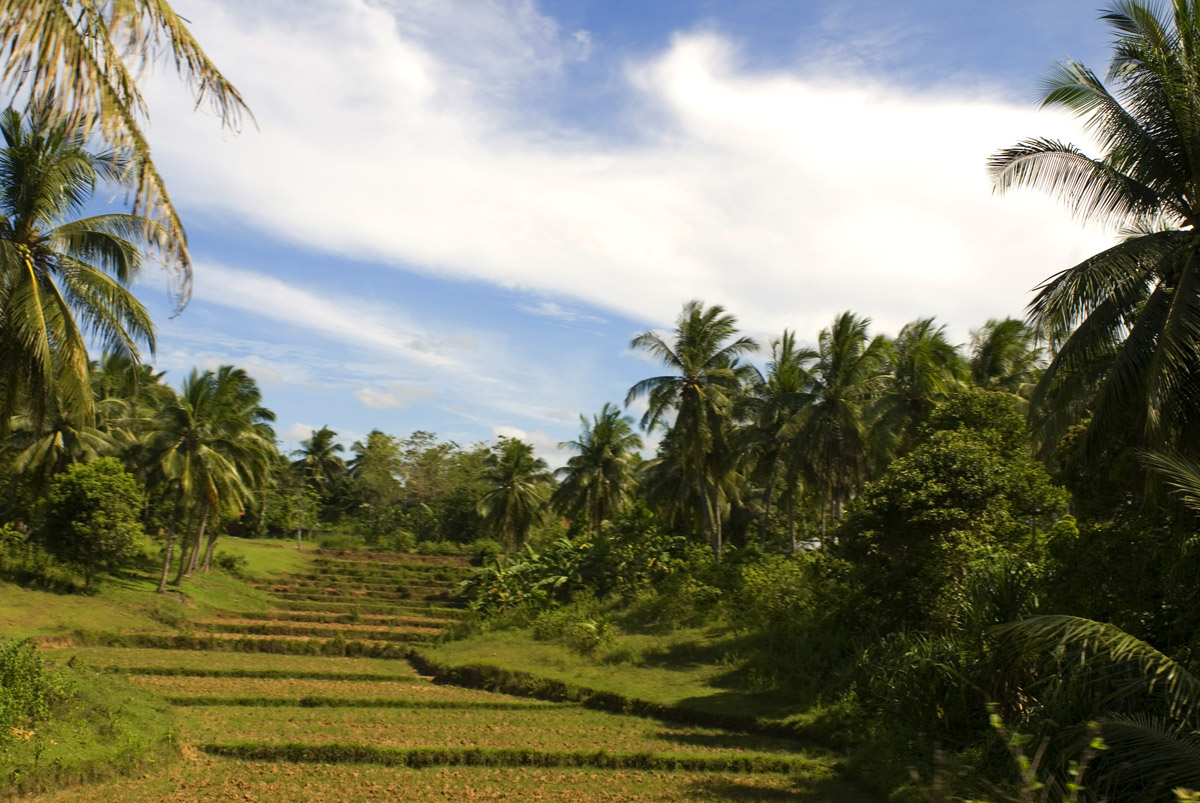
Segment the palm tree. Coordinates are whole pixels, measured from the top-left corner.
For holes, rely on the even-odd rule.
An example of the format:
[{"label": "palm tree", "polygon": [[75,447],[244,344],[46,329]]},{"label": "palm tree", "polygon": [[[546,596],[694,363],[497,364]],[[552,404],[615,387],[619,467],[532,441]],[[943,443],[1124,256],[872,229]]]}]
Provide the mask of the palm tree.
[{"label": "palm tree", "polygon": [[521,548],[531,527],[541,519],[554,487],[553,477],[544,461],[535,457],[531,446],[517,439],[502,437],[486,457],[481,481],[487,488],[477,503],[477,512],[486,526],[508,548]]},{"label": "palm tree", "polygon": [[97,134],[116,149],[130,156],[124,179],[135,188],[135,207],[164,224],[167,264],[175,269],[178,299],[182,306],[190,295],[192,269],[184,229],[153,161],[142,128],[147,120],[146,106],[136,82],[136,73],[163,52],[168,51],[181,78],[187,82],[198,106],[207,103],[225,125],[236,129],[247,108],[239,93],[211,62],[166,0],[117,0],[77,3],[66,0],[0,0],[0,46],[6,56],[0,69],[0,83],[14,95],[27,97],[31,108],[50,108],[60,117],[70,117],[88,139]]},{"label": "palm tree", "polygon": [[630,389],[625,402],[627,406],[643,396],[648,400],[648,407],[641,423],[645,430],[662,423],[674,412],[672,427],[674,454],[684,482],[693,488],[692,495],[700,504],[714,556],[719,560],[722,545],[721,510],[725,501],[722,492],[726,472],[717,472],[717,465],[728,467],[728,425],[736,398],[741,393],[742,385],[756,373],[751,367],[739,363],[739,357],[758,350],[758,344],[751,338],[737,335],[736,319],[717,304],[706,309],[699,300],[686,303],[676,321],[674,342],[669,344],[654,331],[642,333],[632,340],[631,347],[654,356],[675,373],[642,380]]},{"label": "palm tree", "polygon": [[988,319],[983,326],[970,332],[969,367],[972,384],[984,390],[1005,392],[1027,398],[1041,363],[1042,349],[1036,345],[1037,332],[1018,318]]},{"label": "palm tree", "polygon": [[794,544],[795,520],[795,497],[801,475],[794,470],[797,454],[795,433],[799,419],[814,399],[809,392],[812,381],[810,370],[812,362],[820,356],[815,350],[798,347],[794,332],[785,330],[780,338],[771,342],[771,357],[768,362],[765,380],[754,387],[750,397],[753,421],[747,432],[750,450],[759,455],[759,475],[763,485],[763,502],[759,536],[760,546],[765,546],[770,519],[773,495],[782,469],[785,481],[785,500],[788,504],[788,528]]},{"label": "palm tree", "polygon": [[345,451],[344,447],[336,441],[337,433],[326,425],[311,433],[310,438],[301,442],[301,448],[293,453],[295,467],[303,472],[311,487],[324,497],[329,491],[347,472],[346,462],[337,454]]},{"label": "palm tree", "polygon": [[623,416],[616,406],[606,403],[590,423],[581,415],[581,432],[578,440],[560,443],[560,448],[569,448],[577,452],[558,473],[562,481],[550,503],[570,517],[586,513],[593,538],[599,537],[602,522],[625,509],[631,501],[636,480],[635,473],[638,458],[636,452],[642,447],[642,440],[633,430],[633,420]]},{"label": "palm tree", "polygon": [[932,317],[907,322],[890,346],[890,377],[880,402],[878,413],[881,429],[895,439],[892,450],[906,451],[917,429],[937,403],[944,400],[965,381],[967,374],[966,365],[956,346],[948,341],[944,325],[936,326]]},{"label": "palm tree", "polygon": [[[175,506],[167,541],[159,591],[165,591],[179,515],[185,511],[189,522],[193,513],[199,518],[194,539],[185,540],[177,581],[194,570],[209,516],[220,513],[222,504],[234,505],[244,502],[254,490],[266,486],[275,451],[273,434],[268,423],[275,416],[260,405],[259,392],[253,380],[240,369],[224,365],[215,373],[193,371],[183,384],[180,394],[157,413],[147,447],[157,481],[166,483],[174,490]],[[216,539],[215,530],[210,535],[203,568],[210,566]],[[185,524],[185,533],[191,534],[190,526]]]},{"label": "palm tree", "polygon": [[888,388],[886,337],[869,337],[870,320],[846,311],[837,317],[832,326],[820,333],[817,359],[811,370],[811,403],[803,419],[796,422],[796,431],[808,464],[808,471],[822,504],[821,532],[824,539],[829,516],[838,521],[852,492],[866,480],[870,471],[872,406]]},{"label": "palm tree", "polygon": [[1142,445],[1157,449],[1174,441],[1194,443],[1200,408],[1200,380],[1196,346],[1200,323],[1200,198],[1200,164],[1194,147],[1200,136],[1200,9],[1195,0],[1172,0],[1169,7],[1127,0],[1112,3],[1102,17],[1115,33],[1113,60],[1107,77],[1116,89],[1111,92],[1089,68],[1069,60],[1056,65],[1044,82],[1042,105],[1066,109],[1082,118],[1103,151],[1099,158],[1089,157],[1073,145],[1046,139],[1029,139],[994,155],[990,164],[997,190],[1031,186],[1061,197],[1080,219],[1119,225],[1123,236],[1120,243],[1046,280],[1028,309],[1031,323],[1048,338],[1054,356],[1031,397],[1031,411],[1041,417],[1048,436],[1057,436],[1074,421],[1054,414],[1086,393],[1093,413],[1083,442],[1086,450],[1113,435],[1133,415]]},{"label": "palm tree", "polygon": [[73,219],[85,209],[99,181],[119,180],[126,166],[112,154],[93,154],[86,150],[84,131],[65,124],[50,125],[45,117],[34,117],[27,127],[11,108],[0,114],[0,129],[5,147],[0,150],[0,365],[4,366],[0,381],[0,428],[24,405],[38,422],[54,407],[83,421],[93,416],[87,343],[89,336],[107,350],[137,358],[139,344],[154,348],[153,326],[147,312],[127,288],[142,271],[142,248],[155,251],[163,244],[163,229],[148,218],[127,214],[105,214]]}]

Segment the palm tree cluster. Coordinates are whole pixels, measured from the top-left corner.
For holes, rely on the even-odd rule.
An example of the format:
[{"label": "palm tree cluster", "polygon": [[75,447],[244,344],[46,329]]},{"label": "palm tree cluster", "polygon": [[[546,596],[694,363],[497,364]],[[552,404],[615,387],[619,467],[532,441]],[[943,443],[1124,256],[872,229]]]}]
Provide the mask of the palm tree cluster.
[{"label": "palm tree cluster", "polygon": [[792,330],[771,341],[765,372],[746,360],[759,346],[737,330],[736,319],[722,308],[693,301],[684,306],[670,339],[651,331],[635,337],[630,346],[660,360],[671,373],[637,382],[628,392],[627,405],[645,400],[644,429],[663,432],[660,448],[638,473],[644,497],[669,520],[706,531],[714,555],[720,556],[726,527],[734,523],[744,539],[749,522],[758,520],[758,541],[765,546],[774,523],[781,515],[791,550],[797,549],[797,516],[811,525],[822,544],[855,492],[911,446],[916,430],[936,404],[957,391],[973,387],[1002,390],[1022,399],[1040,372],[1041,363],[1034,330],[1016,319],[992,320],[973,332],[967,348],[950,343],[945,327],[922,318],[905,325],[895,338],[870,333],[870,320],[846,311],[818,335],[815,348],[800,347]]}]

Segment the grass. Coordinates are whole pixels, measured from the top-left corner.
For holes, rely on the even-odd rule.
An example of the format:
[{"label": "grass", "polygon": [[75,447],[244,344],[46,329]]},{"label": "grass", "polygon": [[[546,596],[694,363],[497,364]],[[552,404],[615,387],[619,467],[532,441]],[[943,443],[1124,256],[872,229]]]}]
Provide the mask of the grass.
[{"label": "grass", "polygon": [[425,701],[438,701],[477,702],[500,701],[529,706],[533,701],[527,699],[449,686],[441,686],[422,681],[418,682],[415,675],[407,681],[371,682],[319,679],[251,679],[163,676],[142,676],[130,679],[138,686],[158,694],[174,696],[185,696],[290,698],[319,697],[367,698],[387,697],[417,703]]},{"label": "grass", "polygon": [[320,673],[328,675],[365,674],[373,676],[412,680],[417,675],[405,661],[357,657],[321,657],[298,655],[225,652],[206,653],[188,650],[171,650],[140,648],[91,647],[68,647],[44,651],[50,658],[61,663],[74,658],[80,663],[104,669],[150,668],[182,672],[260,671],[306,673]]},{"label": "grass", "polygon": [[[227,611],[266,611],[271,606],[271,596],[220,570],[186,579],[180,588],[171,587],[166,595],[156,594],[158,577],[151,561],[147,561],[142,567],[102,579],[94,593],[89,595],[57,594],[28,590],[6,582],[0,582],[0,635],[8,637],[56,637],[78,630],[168,632],[191,619]],[[279,541],[224,539],[219,540],[219,551],[246,557],[253,576],[265,577],[289,571],[302,571],[308,566],[309,556],[281,546]]]},{"label": "grass", "polygon": [[[521,705],[520,697],[512,707],[498,710],[486,705],[491,699],[475,699],[481,706],[457,708],[451,716],[437,708],[364,709],[345,707],[197,707],[180,713],[180,723],[189,741],[223,743],[242,741],[257,744],[341,744],[350,741],[358,745],[404,749],[427,748],[456,748],[518,749],[545,752],[577,751],[628,754],[640,753],[671,757],[709,757],[770,756],[792,759],[829,760],[824,756],[814,758],[800,750],[795,742],[760,736],[728,733],[712,729],[671,726],[651,720],[604,713],[570,705]],[[429,699],[471,701],[466,697],[437,695]],[[491,694],[492,700],[505,698]]]},{"label": "grass", "polygon": [[632,770],[603,771],[531,768],[483,768],[445,767],[413,769],[367,765],[254,763],[200,755],[146,781],[119,782],[96,788],[60,793],[43,799],[51,803],[186,803],[215,800],[256,800],[260,801],[335,800],[341,803],[383,803],[402,799],[414,803],[441,803],[471,799],[538,800],[557,803],[687,803],[694,801],[741,803],[823,803],[834,800],[846,803],[866,803],[867,799],[830,777],[816,781],[807,789],[797,789],[790,779],[777,775],[703,774]]},{"label": "grass", "polygon": [[58,704],[51,720],[26,728],[23,735],[0,743],[0,797],[7,793],[32,794],[59,787],[165,765],[177,756],[173,719],[163,699],[153,695],[147,695],[122,679],[82,669],[66,668],[68,697]]}]

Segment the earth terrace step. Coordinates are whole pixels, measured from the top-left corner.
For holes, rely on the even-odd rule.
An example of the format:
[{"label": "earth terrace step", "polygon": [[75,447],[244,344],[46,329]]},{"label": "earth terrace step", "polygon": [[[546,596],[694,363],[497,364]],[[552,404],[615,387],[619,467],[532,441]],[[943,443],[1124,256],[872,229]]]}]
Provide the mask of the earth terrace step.
[{"label": "earth terrace step", "polygon": [[478,570],[476,566],[470,565],[427,563],[397,563],[393,562],[383,563],[359,561],[332,561],[319,559],[313,561],[307,571],[353,574],[414,575],[450,576],[468,574]]},{"label": "earth terrace step", "polygon": [[411,594],[391,593],[363,594],[328,594],[297,592],[271,592],[272,598],[296,601],[307,601],[312,604],[321,601],[328,603],[369,604],[378,603],[434,603],[456,607],[463,602],[450,594]]},{"label": "earth terrace step", "polygon": [[248,620],[282,622],[304,622],[322,624],[350,623],[392,627],[411,626],[423,627],[448,626],[455,624],[458,620],[451,618],[439,618],[430,616],[364,614],[309,612],[274,611],[267,612],[250,611],[233,613],[222,618]]},{"label": "earth terrace step", "polygon": [[201,620],[194,622],[197,627],[214,634],[226,634],[311,637],[318,638],[354,638],[367,640],[418,643],[428,642],[443,631],[439,628],[380,629],[367,625],[327,625],[297,624],[245,621],[241,622],[228,620],[208,621]]},{"label": "earth terrace step", "polygon": [[324,613],[348,613],[355,609],[361,614],[396,615],[417,615],[425,613],[439,617],[462,619],[469,615],[465,605],[456,603],[452,605],[414,601],[386,603],[322,601],[318,602],[303,600],[278,600],[273,603],[278,611],[300,611]]},{"label": "earth terrace step", "polygon": [[442,700],[438,699],[415,700],[390,697],[372,698],[350,698],[317,696],[295,697],[229,697],[214,695],[166,695],[166,699],[173,705],[192,707],[281,707],[304,708],[368,708],[391,709],[435,709],[525,711],[538,708],[561,708],[565,704],[549,702],[531,704],[527,702]]},{"label": "earth terrace step", "polygon": [[457,584],[473,576],[475,572],[456,572],[451,573],[417,572],[390,573],[374,572],[367,573],[324,571],[315,571],[295,574],[281,579],[299,581],[334,583],[356,582],[363,583],[378,583]]},{"label": "earth terrace step", "polygon": [[311,553],[318,556],[317,561],[341,562],[357,564],[422,564],[435,565],[470,566],[470,558],[458,556],[439,556],[389,553],[374,553],[351,550],[333,550],[319,549]]},{"label": "earth terrace step", "polygon": [[77,632],[73,638],[77,643],[104,646],[116,646],[179,650],[221,651],[325,656],[330,657],[366,657],[405,660],[411,655],[411,647],[402,642],[334,638],[330,639],[259,635],[207,633],[203,634],[163,634],[141,633],[126,634]]},{"label": "earth terrace step", "polygon": [[254,587],[275,591],[340,591],[344,593],[352,589],[367,594],[376,593],[383,594],[396,593],[400,594],[411,593],[455,593],[459,590],[457,584],[446,584],[442,585],[426,584],[390,583],[383,584],[350,582],[330,583],[311,581],[283,580],[279,581],[258,583]]},{"label": "earth terrace step", "polygon": [[150,666],[128,667],[109,666],[103,670],[108,673],[135,676],[211,678],[291,680],[306,680],[406,683],[417,684],[423,682],[420,678],[390,674],[318,671],[310,670],[242,669],[227,669]]},{"label": "earth terrace step", "polygon": [[647,753],[609,753],[605,751],[545,751],[521,748],[498,749],[429,747],[425,748],[393,748],[359,744],[269,744],[249,742],[201,744],[198,749],[208,754],[236,759],[270,762],[338,763],[343,764],[366,763],[417,768],[435,766],[536,767],[550,768],[561,767],[613,770],[632,770],[787,774],[797,770],[798,760],[764,755],[748,755],[725,757],[676,756]]}]

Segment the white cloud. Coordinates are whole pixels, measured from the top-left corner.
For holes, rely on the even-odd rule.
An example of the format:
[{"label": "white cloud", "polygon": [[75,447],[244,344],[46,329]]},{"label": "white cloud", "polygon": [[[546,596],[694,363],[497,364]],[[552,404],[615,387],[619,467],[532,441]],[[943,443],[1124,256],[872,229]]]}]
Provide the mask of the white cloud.
[{"label": "white cloud", "polygon": [[558,447],[560,440],[552,437],[541,431],[529,431],[512,426],[500,425],[494,425],[490,428],[495,438],[503,437],[517,439],[529,444],[533,447],[535,454],[546,462],[552,470],[564,466],[571,455],[565,450]]},{"label": "white cloud", "polygon": [[604,323],[604,318],[568,309],[555,302],[547,300],[542,300],[536,303],[527,303],[518,305],[518,308],[527,313],[568,323],[586,322],[591,323]]},{"label": "white cloud", "polygon": [[209,263],[198,266],[194,297],[216,304],[246,311],[265,318],[320,331],[328,337],[362,347],[371,347],[411,361],[443,369],[462,367],[463,363],[452,354],[474,342],[468,337],[447,338],[409,323],[404,313],[360,298],[340,297],[306,290],[269,276]]},{"label": "white cloud", "polygon": [[430,388],[399,383],[391,383],[384,389],[365,387],[358,389],[355,394],[359,401],[366,406],[373,409],[397,409],[407,407],[415,400],[435,396],[435,391]]},{"label": "white cloud", "polygon": [[[1019,313],[1036,283],[1109,242],[1098,232],[1079,230],[1052,202],[1030,195],[993,198],[984,167],[987,155],[1032,134],[1079,140],[1079,125],[1062,117],[1015,106],[973,90],[913,91],[852,76],[829,79],[791,72],[753,73],[741,68],[735,47],[715,33],[678,35],[664,53],[629,68],[630,91],[656,113],[629,123],[633,144],[605,142],[520,116],[523,97],[558,79],[570,42],[526,0],[393,3],[321,0],[302,5],[181,0],[207,50],[251,100],[261,128],[233,139],[187,117],[185,92],[154,93],[154,145],[174,191],[190,203],[330,252],[582,301],[650,322],[666,323],[690,297],[723,304],[755,330],[815,332],[848,306],[892,330],[917,315],[936,314],[961,333],[991,316]],[[300,298],[282,281],[258,277],[259,293],[245,306],[290,322],[309,316],[330,336],[365,340],[417,359],[418,348],[380,316],[358,315],[316,297]]]},{"label": "white cloud", "polygon": [[295,443],[299,443],[310,438],[313,432],[320,428],[312,425],[295,422],[285,432],[281,433],[283,439],[288,442]]}]

